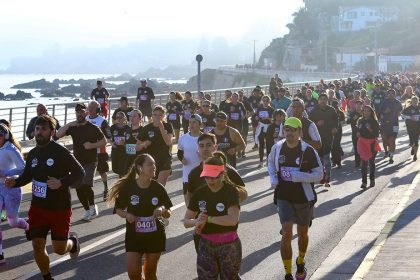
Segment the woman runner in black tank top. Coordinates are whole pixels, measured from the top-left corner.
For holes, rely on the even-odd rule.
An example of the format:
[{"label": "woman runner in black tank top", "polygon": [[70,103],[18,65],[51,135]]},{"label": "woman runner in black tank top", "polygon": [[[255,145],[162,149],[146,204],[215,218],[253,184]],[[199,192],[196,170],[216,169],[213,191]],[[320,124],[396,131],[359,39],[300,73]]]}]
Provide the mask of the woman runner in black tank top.
[{"label": "woman runner in black tank top", "polygon": [[225,133],[221,135],[217,135],[214,130],[214,129],[209,132],[215,135],[217,140],[218,150],[223,152],[226,156],[229,164],[235,168],[236,168],[236,154],[234,155],[229,155],[227,152],[229,149],[234,148],[238,145],[231,139],[230,134],[230,129],[227,125]]}]

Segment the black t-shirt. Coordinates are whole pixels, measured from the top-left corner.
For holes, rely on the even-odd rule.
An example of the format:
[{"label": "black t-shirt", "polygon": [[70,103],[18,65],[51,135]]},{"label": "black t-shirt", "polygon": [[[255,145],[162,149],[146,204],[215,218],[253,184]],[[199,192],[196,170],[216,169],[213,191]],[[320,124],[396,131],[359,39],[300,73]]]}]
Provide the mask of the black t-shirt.
[{"label": "black t-shirt", "polygon": [[137,138],[141,131],[143,127],[141,126],[137,129],[132,129],[132,127],[130,127],[126,130],[125,137],[125,146],[126,154],[129,155],[138,155],[143,153],[143,151],[136,151],[135,149],[137,141]]},{"label": "black t-shirt", "polygon": [[248,97],[248,101],[249,101],[251,105],[254,110],[255,111],[259,106],[261,101],[261,97],[259,96],[253,96],[255,95]]},{"label": "black t-shirt", "polygon": [[[273,117],[274,109],[271,107],[263,108],[265,107],[261,107],[263,106],[257,108],[256,115],[259,119],[259,121],[265,124],[267,124],[271,123],[272,115]],[[265,119],[265,118],[269,118],[270,119]]]},{"label": "black t-shirt", "polygon": [[281,200],[285,200],[294,203],[305,203],[309,201],[306,196],[301,182],[293,182],[281,174],[287,174],[287,170],[294,170],[304,172],[308,172],[313,169],[319,166],[317,159],[315,150],[311,147],[309,147],[302,153],[301,143],[293,148],[289,148],[285,142],[282,146],[280,153],[279,160],[279,165],[280,171],[278,172],[278,176],[279,184],[276,191],[277,198]]},{"label": "black t-shirt", "polygon": [[101,88],[100,90],[97,88],[96,88],[92,90],[91,94],[91,98],[93,98],[101,104],[101,108],[103,105],[107,100],[110,94],[109,93],[105,88]]},{"label": "black t-shirt", "polygon": [[191,115],[195,113],[195,111],[198,106],[198,104],[192,100],[186,101],[188,100],[183,100],[182,103],[183,119],[188,120],[190,119]]},{"label": "black t-shirt", "polygon": [[[165,160],[171,159],[171,153],[170,148],[165,142],[162,136],[159,128],[154,126],[152,122],[143,127],[138,136],[137,139],[141,141],[145,141],[147,140],[151,141],[151,145],[143,152],[150,154],[156,161]],[[172,134],[172,136],[174,132],[172,125],[168,123],[164,122],[163,125],[168,134]]]},{"label": "black t-shirt", "polygon": [[180,116],[182,112],[182,105],[179,101],[175,100],[175,102],[169,102],[166,104],[167,114],[167,120],[170,121],[178,121],[180,120]]},{"label": "black t-shirt", "polygon": [[83,145],[84,143],[88,142],[95,143],[102,139],[104,136],[100,129],[96,126],[90,122],[86,122],[84,125],[78,126],[72,126],[67,129],[66,134],[72,136],[73,146],[73,151],[74,155],[79,162],[83,164],[95,162],[97,161],[97,149],[92,149],[86,150]]},{"label": "black t-shirt", "polygon": [[[188,192],[193,193],[198,189],[201,187],[205,186],[206,188],[207,184],[204,178],[205,177],[200,177],[201,174],[203,170],[203,163],[199,163],[201,164],[192,169],[188,176],[188,180],[187,187]],[[245,186],[245,184],[242,179],[237,170],[228,164],[226,166],[226,171],[230,180],[235,184],[241,186]]]},{"label": "black t-shirt", "polygon": [[[82,179],[85,173],[83,168],[71,153],[63,146],[52,140],[47,146],[41,147],[37,146],[30,151],[26,160],[25,168],[22,175],[17,178],[15,187],[23,186],[32,181],[32,198],[31,205],[41,208],[48,209],[58,210],[71,208],[71,198],[69,186]],[[48,188],[46,183],[49,177],[53,177],[61,180],[62,186],[55,190]]]},{"label": "black t-shirt", "polygon": [[139,107],[140,109],[145,108],[151,108],[151,100],[155,99],[155,96],[153,91],[152,88],[148,87],[139,87],[138,90],[137,96],[137,100],[139,100]]},{"label": "black t-shirt", "polygon": [[138,186],[135,180],[132,180],[123,185],[115,202],[115,209],[126,209],[127,212],[134,215],[138,218],[137,222],[131,223],[126,222],[126,238],[131,240],[139,238],[146,238],[153,242],[153,239],[160,233],[164,231],[163,225],[155,218],[153,218],[153,213],[156,208],[163,206],[167,209],[170,209],[173,205],[165,189],[161,184],[154,180],[152,180],[150,186],[144,189]]},{"label": "black t-shirt", "polygon": [[417,129],[420,130],[420,121],[419,123],[420,111],[420,106],[415,107],[411,105],[411,106],[406,107],[402,112],[402,115],[412,117],[410,116],[415,116],[417,119],[417,121],[412,121],[414,120],[408,119],[406,121],[407,129],[416,128],[414,127],[419,126]]},{"label": "black t-shirt", "polygon": [[[361,137],[369,139],[374,139],[378,137],[379,137],[379,123],[374,119],[370,119],[366,120],[365,118],[360,118],[357,123],[358,131],[359,132]],[[372,132],[367,129],[367,125],[369,125],[372,130]]]},{"label": "black t-shirt", "polygon": [[243,117],[245,116],[246,112],[244,105],[241,103],[239,102],[235,104],[231,103],[225,105],[228,110],[228,116],[229,122],[241,122]]},{"label": "black t-shirt", "polygon": [[132,107],[128,107],[125,109],[117,108],[114,112],[112,116],[112,120],[116,121],[116,116],[118,112],[123,112],[125,115],[128,121],[130,117],[130,113],[133,109]]},{"label": "black t-shirt", "polygon": [[[207,187],[203,187],[199,189],[194,193],[188,206],[188,209],[195,212],[200,212],[207,211],[207,215],[215,217],[220,216],[224,216],[228,214],[228,209],[233,206],[239,207],[239,195],[237,189],[231,185],[224,183],[223,187],[217,192],[213,192]],[[202,233],[206,234],[215,233],[221,233],[233,231],[237,231],[238,223],[234,226],[224,226],[211,223],[206,223],[203,229],[202,228]]]},{"label": "black t-shirt", "polygon": [[274,123],[271,123],[267,129],[266,135],[266,139],[267,147],[268,151],[270,151],[272,146],[277,142],[280,130],[280,125],[278,125]]},{"label": "black t-shirt", "polygon": [[216,114],[215,112],[212,112],[208,115],[204,114],[206,113],[201,113],[200,115],[202,119],[203,132],[207,133],[211,131],[216,125],[215,121],[214,121]]},{"label": "black t-shirt", "polygon": [[117,147],[116,148],[112,147],[112,149],[116,149],[121,150],[125,149],[125,145],[121,145],[119,144],[125,141],[126,133],[130,128],[128,127],[130,126],[124,125],[122,126],[114,124],[111,127],[112,140]]}]

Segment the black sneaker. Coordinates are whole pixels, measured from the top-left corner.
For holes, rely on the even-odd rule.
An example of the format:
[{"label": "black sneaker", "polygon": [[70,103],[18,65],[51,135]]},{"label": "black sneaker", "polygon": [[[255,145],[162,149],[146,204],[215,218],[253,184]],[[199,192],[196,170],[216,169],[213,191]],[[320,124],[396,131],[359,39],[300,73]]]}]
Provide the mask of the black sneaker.
[{"label": "black sneaker", "polygon": [[72,259],[73,259],[77,258],[80,252],[80,242],[79,242],[77,233],[73,232],[70,232],[69,235],[69,239],[71,239],[72,240],[74,245],[70,251],[69,253],[71,258]]},{"label": "black sneaker", "polygon": [[417,155],[414,155],[413,160],[414,161],[418,160],[417,159]]},{"label": "black sneaker", "polygon": [[[29,230],[25,230],[25,234],[27,241],[31,241],[30,233]],[[25,220],[29,225],[29,219],[25,219]]]},{"label": "black sneaker", "polygon": [[305,263],[301,264],[298,264],[298,258],[296,258],[297,271],[296,272],[295,276],[296,280],[303,280],[305,279],[307,275],[307,271],[305,267]]},{"label": "black sneaker", "polygon": [[393,158],[391,157],[390,156],[389,163],[389,164],[393,164],[394,162]]},{"label": "black sneaker", "polygon": [[361,187],[359,188],[366,189],[367,185],[367,183],[362,183]]},{"label": "black sneaker", "polygon": [[411,151],[411,155],[414,155],[414,148],[412,146]]},{"label": "black sneaker", "polygon": [[0,256],[0,265],[7,263],[6,262],[4,257],[4,253],[3,252]]},{"label": "black sneaker", "polygon": [[294,280],[294,279],[292,275],[293,274],[286,274],[284,279],[287,280]]},{"label": "black sneaker", "polygon": [[375,186],[375,180],[370,180],[370,184],[369,187],[371,188]]}]

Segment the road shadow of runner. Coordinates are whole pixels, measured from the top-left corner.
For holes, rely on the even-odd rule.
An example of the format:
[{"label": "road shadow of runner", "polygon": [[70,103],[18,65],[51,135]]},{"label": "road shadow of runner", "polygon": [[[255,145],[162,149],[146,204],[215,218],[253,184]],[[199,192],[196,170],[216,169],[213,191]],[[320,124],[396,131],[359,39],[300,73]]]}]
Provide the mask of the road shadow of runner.
[{"label": "road shadow of runner", "polygon": [[255,251],[242,259],[240,274],[243,275],[250,271],[256,266],[260,263],[262,262],[273,254],[279,254],[280,248],[280,241],[277,241],[266,247],[259,250]]},{"label": "road shadow of runner", "polygon": [[316,218],[318,218],[329,215],[335,211],[337,209],[343,206],[350,204],[353,199],[364,192],[365,191],[361,190],[358,191],[350,194],[342,198],[337,198],[323,202],[314,208]]}]

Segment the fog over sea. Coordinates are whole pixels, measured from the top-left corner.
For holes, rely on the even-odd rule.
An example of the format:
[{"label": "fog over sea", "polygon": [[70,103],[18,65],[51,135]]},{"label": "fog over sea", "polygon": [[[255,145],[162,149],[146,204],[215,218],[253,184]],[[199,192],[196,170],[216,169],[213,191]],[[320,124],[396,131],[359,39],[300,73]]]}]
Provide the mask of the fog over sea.
[{"label": "fog over sea", "polygon": [[[0,74],[0,91],[6,95],[9,94],[16,94],[18,89],[11,89],[12,86],[37,80],[44,79],[47,81],[51,82],[55,79],[65,80],[92,79],[100,79],[113,76],[118,76],[121,74]],[[34,98],[25,100],[4,101],[0,101],[0,109],[22,107],[32,104],[42,103],[47,105],[60,103],[64,102],[73,101],[74,98],[66,97],[53,98],[49,97],[40,97],[40,93],[34,91],[38,89],[19,89],[31,93]],[[187,80],[170,80],[158,78],[150,78],[155,79],[161,82],[174,83],[186,83]],[[117,84],[121,84],[128,81],[110,81],[110,83]],[[62,86],[66,86],[69,84],[63,84]]]}]

